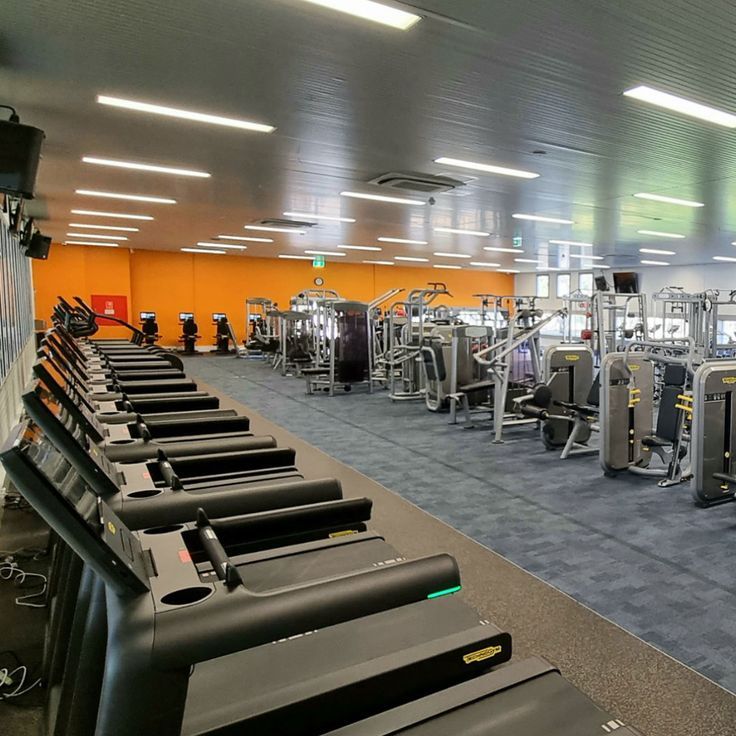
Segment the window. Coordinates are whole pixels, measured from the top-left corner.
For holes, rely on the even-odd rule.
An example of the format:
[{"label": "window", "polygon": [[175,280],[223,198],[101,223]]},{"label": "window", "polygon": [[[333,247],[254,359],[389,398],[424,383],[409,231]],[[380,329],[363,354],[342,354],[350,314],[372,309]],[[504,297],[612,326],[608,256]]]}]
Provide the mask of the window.
[{"label": "window", "polygon": [[594,281],[592,273],[579,273],[579,291],[587,295],[592,295],[593,291]]},{"label": "window", "polygon": [[564,298],[570,295],[570,284],[571,278],[569,273],[567,274],[557,274],[556,293],[557,298]]},{"label": "window", "polygon": [[536,296],[542,298],[549,298],[550,294],[549,274],[538,274],[536,277]]}]

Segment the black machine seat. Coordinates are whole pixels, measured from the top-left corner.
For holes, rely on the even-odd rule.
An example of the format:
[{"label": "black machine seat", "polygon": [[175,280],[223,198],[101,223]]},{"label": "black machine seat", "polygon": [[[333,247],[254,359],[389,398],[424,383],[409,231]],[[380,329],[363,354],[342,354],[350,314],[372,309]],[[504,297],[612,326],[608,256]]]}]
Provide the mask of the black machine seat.
[{"label": "black machine seat", "polygon": [[588,394],[587,399],[585,404],[577,404],[573,402],[555,401],[555,404],[572,412],[587,418],[593,418],[598,416],[600,412],[600,405],[599,401],[600,393],[600,371],[596,376],[592,384]]},{"label": "black machine seat", "polygon": [[671,440],[661,438],[655,435],[650,435],[642,438],[641,442],[644,446],[651,447],[667,447],[672,444]]}]

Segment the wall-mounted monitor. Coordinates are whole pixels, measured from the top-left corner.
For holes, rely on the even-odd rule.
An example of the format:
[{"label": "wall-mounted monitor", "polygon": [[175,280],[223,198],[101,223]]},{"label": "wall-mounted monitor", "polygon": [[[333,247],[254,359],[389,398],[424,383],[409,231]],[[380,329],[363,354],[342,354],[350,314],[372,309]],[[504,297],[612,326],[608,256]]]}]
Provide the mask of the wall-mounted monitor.
[{"label": "wall-mounted monitor", "polygon": [[156,318],[156,313],[151,311],[141,311],[139,314],[140,321],[144,321],[148,319],[151,319],[155,320]]},{"label": "wall-mounted monitor", "polygon": [[191,312],[180,312],[179,315],[179,322],[184,322],[188,319],[193,319],[195,315]]},{"label": "wall-mounted monitor", "polygon": [[634,272],[621,272],[613,274],[614,286],[616,293],[629,294],[633,294],[638,293],[638,275]]},{"label": "wall-mounted monitor", "polygon": [[225,313],[212,313],[212,321],[215,323],[219,321],[219,320],[223,318],[227,318]]},{"label": "wall-mounted monitor", "polygon": [[601,291],[609,291],[609,285],[604,275],[594,277],[596,290]]}]

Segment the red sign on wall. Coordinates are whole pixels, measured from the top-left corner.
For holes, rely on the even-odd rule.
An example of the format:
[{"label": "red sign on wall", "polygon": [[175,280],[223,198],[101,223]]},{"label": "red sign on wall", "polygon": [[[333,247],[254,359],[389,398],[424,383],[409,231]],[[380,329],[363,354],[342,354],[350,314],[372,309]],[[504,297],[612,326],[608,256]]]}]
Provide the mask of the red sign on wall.
[{"label": "red sign on wall", "polygon": [[[122,295],[91,295],[91,305],[94,312],[100,315],[108,315],[126,321],[128,320],[127,296]],[[100,325],[113,325],[118,324],[114,321],[100,318],[96,321]]]}]

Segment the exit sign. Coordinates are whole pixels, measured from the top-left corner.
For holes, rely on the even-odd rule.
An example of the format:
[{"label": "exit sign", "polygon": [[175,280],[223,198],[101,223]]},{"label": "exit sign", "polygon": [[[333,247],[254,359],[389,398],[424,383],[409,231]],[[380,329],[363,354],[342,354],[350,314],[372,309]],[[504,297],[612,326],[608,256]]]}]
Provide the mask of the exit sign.
[{"label": "exit sign", "polygon": [[325,266],[325,260],[324,256],[314,256],[313,259],[313,267],[316,268],[324,268]]},{"label": "exit sign", "polygon": [[512,239],[512,243],[514,248],[518,248],[522,247],[523,241],[521,236],[514,236]]}]

